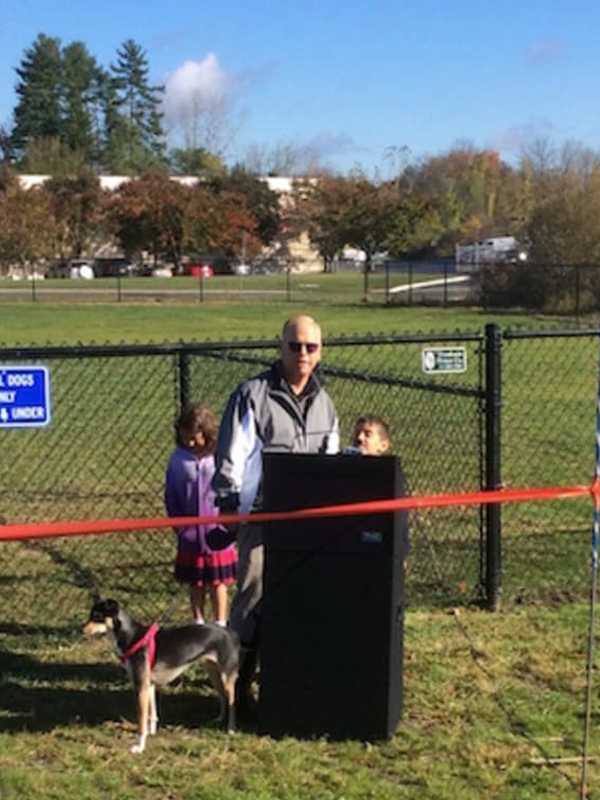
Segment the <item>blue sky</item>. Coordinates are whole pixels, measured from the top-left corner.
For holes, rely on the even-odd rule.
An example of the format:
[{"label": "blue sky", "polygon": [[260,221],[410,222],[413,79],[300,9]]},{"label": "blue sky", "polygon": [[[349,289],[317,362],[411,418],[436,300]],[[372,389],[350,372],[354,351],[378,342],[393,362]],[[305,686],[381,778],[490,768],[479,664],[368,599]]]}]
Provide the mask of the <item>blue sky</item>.
[{"label": "blue sky", "polygon": [[230,159],[245,153],[250,145],[272,146],[280,142],[314,147],[324,163],[345,171],[357,163],[368,169],[390,170],[391,160],[384,157],[389,148],[408,148],[413,159],[445,151],[460,139],[497,150],[511,162],[524,144],[542,136],[557,144],[571,138],[600,151],[598,76],[600,72],[600,3],[557,0],[438,0],[346,0],[308,0],[288,4],[265,0],[232,0],[220,3],[197,0],[128,0],[95,2],[73,0],[0,0],[0,122],[8,123],[14,103],[15,67],[39,33],[60,38],[63,44],[81,40],[103,66],[108,66],[122,42],[131,37],[147,51],[152,79],[170,86],[171,137],[178,139],[176,121],[190,91],[197,97],[222,96],[230,102],[225,117],[237,133],[228,150]]}]

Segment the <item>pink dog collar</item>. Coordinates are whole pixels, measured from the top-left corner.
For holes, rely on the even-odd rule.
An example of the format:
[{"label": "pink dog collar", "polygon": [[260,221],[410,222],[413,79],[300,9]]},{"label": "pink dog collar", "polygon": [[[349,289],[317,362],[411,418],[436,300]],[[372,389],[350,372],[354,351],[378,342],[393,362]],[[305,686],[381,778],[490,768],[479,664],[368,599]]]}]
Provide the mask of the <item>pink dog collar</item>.
[{"label": "pink dog collar", "polygon": [[151,670],[154,665],[155,661],[156,646],[155,637],[159,629],[158,624],[153,623],[142,637],[137,641],[122,655],[121,660],[124,663],[134,654],[143,647],[147,647],[147,657]]}]

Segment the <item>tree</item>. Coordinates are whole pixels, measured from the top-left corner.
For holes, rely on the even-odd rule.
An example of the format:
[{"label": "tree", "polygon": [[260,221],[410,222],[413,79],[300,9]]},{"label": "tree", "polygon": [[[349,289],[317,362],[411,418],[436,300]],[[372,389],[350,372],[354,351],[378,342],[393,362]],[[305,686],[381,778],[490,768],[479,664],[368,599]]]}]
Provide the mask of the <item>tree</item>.
[{"label": "tree", "polygon": [[11,134],[7,126],[0,125],[0,164],[4,165],[8,165],[13,163],[15,159],[14,149]]},{"label": "tree", "polygon": [[271,146],[254,144],[249,147],[243,160],[243,164],[246,170],[257,175],[306,177],[326,174],[330,172],[322,166],[319,147],[314,144],[300,145],[294,142],[281,141]]},{"label": "tree", "polygon": [[257,233],[257,222],[243,194],[227,191],[221,191],[216,194],[205,186],[198,185],[191,190],[191,195],[185,219],[185,233],[184,240],[188,252],[222,254],[231,259],[240,259],[243,252],[248,258],[253,258],[260,252],[262,245]]},{"label": "tree", "polygon": [[160,111],[161,95],[164,91],[164,86],[150,86],[148,79],[149,68],[146,53],[134,40],[128,38],[117,52],[117,62],[111,66],[112,82],[107,98],[108,151],[113,166],[118,166],[127,172],[140,171],[152,164],[156,164],[164,161],[164,135],[162,127],[162,115]]},{"label": "tree", "polygon": [[95,249],[94,244],[99,243],[105,235],[103,195],[98,178],[88,170],[82,170],[77,177],[55,177],[45,183],[41,189],[47,196],[54,223],[55,239],[55,251],[63,258],[77,258]]},{"label": "tree", "polygon": [[373,258],[377,253],[385,251],[389,248],[390,240],[398,212],[398,194],[394,187],[387,184],[378,187],[360,174],[348,180],[348,208],[345,218],[345,243],[365,252],[365,271],[371,271]]},{"label": "tree", "polygon": [[242,195],[245,199],[246,208],[253,214],[256,222],[256,233],[263,245],[270,245],[281,228],[281,214],[279,197],[268,185],[265,181],[258,178],[247,171],[240,165],[236,165],[227,173],[213,178],[209,185],[213,192],[219,194],[226,192]]},{"label": "tree", "polygon": [[84,152],[88,164],[96,163],[99,153],[99,139],[96,123],[99,83],[102,73],[96,61],[88,52],[84,44],[80,42],[75,42],[62,49],[62,109],[61,140],[70,150]]},{"label": "tree", "polygon": [[14,177],[5,176],[0,193],[0,262],[4,272],[11,266],[19,265],[23,271],[33,270],[37,262],[53,256],[54,225],[47,195],[38,186],[25,191]]},{"label": "tree", "polygon": [[542,197],[538,197],[526,227],[526,234],[529,245],[530,260],[541,265],[594,264],[600,263],[600,167],[595,167],[588,176],[575,173],[557,174],[546,180],[546,186],[551,190]]},{"label": "tree", "polygon": [[210,178],[222,175],[227,171],[225,165],[219,156],[213,154],[201,147],[195,148],[177,148],[171,151],[169,158],[170,163],[173,173],[177,175],[185,175],[198,176],[206,178]]},{"label": "tree", "polygon": [[347,178],[325,177],[317,181],[298,181],[294,188],[294,209],[290,215],[294,231],[306,230],[312,245],[316,248],[323,259],[325,272],[331,271],[335,259],[347,242],[347,219],[349,198]]},{"label": "tree", "polygon": [[375,255],[380,252],[402,255],[429,244],[438,237],[443,229],[442,221],[434,206],[416,193],[404,192],[395,181],[377,185],[358,172],[347,178],[324,177],[315,181],[299,183],[297,191],[297,229],[306,228],[310,239],[323,258],[326,272],[330,270],[335,259],[346,246],[357,248],[365,254],[365,271],[370,271]]},{"label": "tree", "polygon": [[60,40],[40,34],[31,48],[27,49],[20,65],[16,70],[19,80],[16,87],[18,101],[14,111],[14,126],[12,132],[12,143],[17,155],[21,155],[31,141],[37,138],[60,137],[62,129],[62,111],[61,107],[62,87],[62,64]]},{"label": "tree", "polygon": [[179,266],[181,259],[183,232],[182,220],[184,203],[183,198],[188,189],[170,180],[165,173],[152,172],[122,184],[109,200],[109,212],[112,228],[125,253],[131,256],[147,250],[155,261],[164,256]]},{"label": "tree", "polygon": [[525,198],[521,191],[523,186],[517,173],[501,160],[494,150],[479,150],[469,144],[457,144],[446,153],[425,159],[420,163],[407,165],[398,181],[398,185],[406,191],[415,192],[426,199],[436,211],[443,227],[436,240],[438,250],[446,254],[453,251],[454,244],[460,240],[478,239],[486,235],[516,233],[522,225],[526,213]]},{"label": "tree", "polygon": [[76,175],[86,168],[88,160],[85,152],[71,149],[58,137],[34,138],[28,145],[20,162],[21,172],[33,174],[47,174],[57,177],[64,177]]}]

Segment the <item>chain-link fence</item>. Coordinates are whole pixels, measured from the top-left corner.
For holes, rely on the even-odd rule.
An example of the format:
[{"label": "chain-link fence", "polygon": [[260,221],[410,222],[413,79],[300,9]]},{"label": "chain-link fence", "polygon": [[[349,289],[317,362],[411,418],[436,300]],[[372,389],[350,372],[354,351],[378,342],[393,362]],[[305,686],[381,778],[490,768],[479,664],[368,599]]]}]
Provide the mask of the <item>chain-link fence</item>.
[{"label": "chain-link fence", "polygon": [[[276,358],[278,343],[255,341],[183,345],[26,348],[0,349],[0,364],[47,365],[51,375],[52,425],[36,429],[0,429],[4,457],[0,464],[1,514],[7,522],[18,522],[163,516],[163,473],[173,445],[174,422],[182,403],[201,399],[220,414],[231,391],[239,382],[262,370]],[[328,342],[322,372],[341,419],[342,442],[348,444],[354,419],[362,413],[377,413],[390,421],[394,450],[400,456],[412,493],[476,490],[482,481],[482,335],[477,333],[436,337],[352,337]],[[76,621],[84,614],[94,591],[115,596],[143,615],[186,613],[186,594],[173,582],[174,535],[167,529],[132,533],[4,543],[0,549],[0,577],[5,621],[34,624],[41,607],[57,620]],[[481,578],[481,518],[477,507],[418,512],[411,515],[412,553],[407,563],[410,602],[449,602],[478,596]],[[463,374],[423,375],[422,348],[435,344],[464,346],[468,368]]]},{"label": "chain-link fence", "polygon": [[[502,348],[503,394],[502,427],[502,481],[507,488],[590,484],[594,471],[595,416],[598,375],[598,331],[528,332],[506,331]],[[590,579],[591,502],[585,499],[508,505],[502,509],[502,528],[504,563],[504,595],[507,601],[516,602],[534,599],[548,600],[588,596]]]},{"label": "chain-link fence", "polygon": [[367,302],[373,305],[430,306],[481,306],[485,308],[528,308],[545,312],[578,316],[600,310],[600,267],[593,265],[511,263],[471,265],[468,272],[463,271],[466,267],[447,259],[435,261],[384,261],[366,272],[362,263],[355,262],[350,270],[344,262],[337,262],[334,273],[293,272],[285,269],[271,274],[259,274],[206,277],[175,276],[169,279],[124,277],[100,278],[92,280],[42,280],[30,274],[28,281],[0,282],[0,297],[14,301],[45,303],[78,302],[151,302],[180,303],[243,302],[251,297],[252,302],[354,305]]},{"label": "chain-link fence", "polygon": [[[400,457],[412,494],[467,492],[502,483],[510,487],[586,484],[593,472],[598,332],[504,332],[491,325],[492,333],[344,338],[327,342],[323,374],[340,416],[343,443],[347,445],[354,420],[361,413],[377,413],[390,421],[394,450]],[[10,348],[0,349],[0,364],[47,365],[51,375],[52,425],[36,429],[0,428],[0,515],[8,522],[162,517],[164,471],[173,444],[174,421],[183,402],[202,400],[220,414],[233,387],[270,364],[277,355],[277,341],[251,341],[177,345]],[[490,564],[489,542],[502,517],[503,595],[507,602],[584,596],[588,592],[590,505],[585,499],[488,507],[467,506],[411,512],[411,553],[407,563],[407,591],[410,604],[468,602],[485,595],[489,603],[496,589],[489,583],[500,563]],[[0,548],[0,578],[5,624],[38,624],[40,617],[71,625],[84,616],[94,591],[115,596],[144,616],[187,615],[187,597],[172,577],[175,541],[169,528],[131,533],[3,543]],[[462,373],[425,373],[423,365],[424,348],[463,348],[467,367]]]},{"label": "chain-link fence", "polygon": [[471,296],[476,303],[488,308],[507,308],[524,307],[550,313],[568,314],[577,317],[585,313],[596,312],[600,309],[600,268],[594,264],[547,264],[529,263],[525,265],[517,263],[510,264],[485,265],[473,276]]}]

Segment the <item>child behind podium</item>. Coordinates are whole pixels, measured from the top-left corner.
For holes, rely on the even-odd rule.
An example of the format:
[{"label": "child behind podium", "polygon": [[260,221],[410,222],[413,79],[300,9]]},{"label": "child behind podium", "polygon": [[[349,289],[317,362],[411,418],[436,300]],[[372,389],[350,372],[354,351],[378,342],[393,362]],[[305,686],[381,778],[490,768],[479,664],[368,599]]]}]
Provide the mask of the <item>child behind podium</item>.
[{"label": "child behind podium", "polygon": [[389,450],[391,444],[389,428],[387,424],[381,417],[373,415],[360,415],[355,422],[352,437],[352,447],[359,451],[363,455],[380,456]]}]

